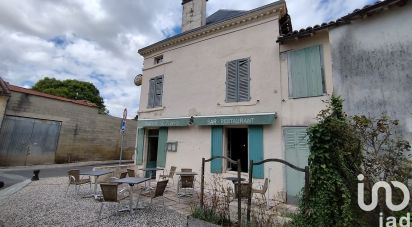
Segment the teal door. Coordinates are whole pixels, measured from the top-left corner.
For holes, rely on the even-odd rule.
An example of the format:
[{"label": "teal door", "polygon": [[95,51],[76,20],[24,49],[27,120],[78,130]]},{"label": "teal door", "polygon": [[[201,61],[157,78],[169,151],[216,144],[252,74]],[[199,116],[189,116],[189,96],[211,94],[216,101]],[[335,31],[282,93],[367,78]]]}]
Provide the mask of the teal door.
[{"label": "teal door", "polygon": [[[309,152],[308,139],[305,127],[287,127],[283,129],[283,133],[285,148],[285,156],[287,161],[299,167],[304,168],[308,163]],[[287,201],[288,203],[295,204],[297,203],[298,196],[304,186],[305,174],[302,172],[297,171],[287,166],[286,167],[286,179]]]},{"label": "teal door", "polygon": [[[158,130],[152,129],[154,130],[148,130],[148,138],[147,155],[146,168],[155,168],[157,165],[157,156],[158,146],[159,134],[159,130]],[[156,177],[155,171],[151,173],[147,171],[146,170],[145,177],[151,177],[149,176]]]}]

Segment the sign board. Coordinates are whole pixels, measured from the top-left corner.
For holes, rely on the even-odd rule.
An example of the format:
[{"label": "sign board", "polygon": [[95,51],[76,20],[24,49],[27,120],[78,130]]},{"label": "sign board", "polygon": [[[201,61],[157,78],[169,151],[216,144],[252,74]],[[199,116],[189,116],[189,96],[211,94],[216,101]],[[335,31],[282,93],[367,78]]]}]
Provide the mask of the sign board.
[{"label": "sign board", "polygon": [[268,125],[273,124],[275,117],[276,119],[276,114],[274,113],[268,113],[270,114],[265,114],[243,115],[228,115],[201,117],[203,116],[194,117],[194,125],[204,126],[225,125]]}]

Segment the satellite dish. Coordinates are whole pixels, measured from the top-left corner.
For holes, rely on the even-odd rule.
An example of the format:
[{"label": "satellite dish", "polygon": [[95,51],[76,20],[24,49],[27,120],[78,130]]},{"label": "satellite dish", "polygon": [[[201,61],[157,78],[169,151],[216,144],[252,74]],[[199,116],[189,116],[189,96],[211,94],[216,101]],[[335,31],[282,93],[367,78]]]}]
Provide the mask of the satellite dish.
[{"label": "satellite dish", "polygon": [[141,74],[137,75],[134,79],[134,84],[137,86],[141,86],[142,84],[142,76],[144,75]]}]

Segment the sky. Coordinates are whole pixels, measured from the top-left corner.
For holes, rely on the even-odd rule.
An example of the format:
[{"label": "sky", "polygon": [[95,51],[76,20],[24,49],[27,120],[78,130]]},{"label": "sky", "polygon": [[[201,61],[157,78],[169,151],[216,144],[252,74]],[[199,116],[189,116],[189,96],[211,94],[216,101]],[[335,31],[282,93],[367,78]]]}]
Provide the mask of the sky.
[{"label": "sky", "polygon": [[[136,52],[141,48],[176,34],[180,31],[182,5],[180,0],[40,0],[22,0],[20,1],[0,1],[0,76],[9,83],[19,86],[30,88],[37,81],[47,76],[59,79],[74,79],[91,82],[98,88],[111,115],[121,117],[124,108],[128,108],[128,118],[134,118],[138,111],[140,92],[140,87],[135,86],[133,82],[135,76],[141,73],[143,58]],[[286,0],[288,11],[292,19],[292,25],[295,30],[336,19],[373,1],[369,0]],[[209,0],[207,4],[207,16],[220,9],[228,9],[247,10],[259,7],[273,2],[273,0]]]}]

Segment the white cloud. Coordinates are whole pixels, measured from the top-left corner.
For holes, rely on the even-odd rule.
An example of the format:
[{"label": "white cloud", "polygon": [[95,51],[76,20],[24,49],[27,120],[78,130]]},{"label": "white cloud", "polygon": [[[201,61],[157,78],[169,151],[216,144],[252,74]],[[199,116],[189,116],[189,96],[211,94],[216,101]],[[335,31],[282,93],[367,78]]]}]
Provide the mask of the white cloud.
[{"label": "white cloud", "polygon": [[[171,34],[176,27],[181,24],[181,1],[149,0],[124,0],[120,1],[108,0],[63,0],[59,1],[49,0],[38,1],[34,0],[24,1],[0,1],[0,75],[8,81],[16,85],[28,87],[44,76],[53,76],[59,79],[77,79],[92,82],[98,87],[110,112],[116,116],[121,116],[125,106],[129,109],[129,117],[134,117],[139,105],[140,88],[133,85],[133,77],[141,72],[142,59],[137,53],[138,49],[165,38],[163,34]],[[334,19],[366,4],[367,0],[287,0],[287,5],[295,29],[323,22],[330,19]],[[220,9],[229,9],[248,10],[273,2],[269,0],[251,0],[247,1],[233,0],[208,0],[208,16]]]}]

